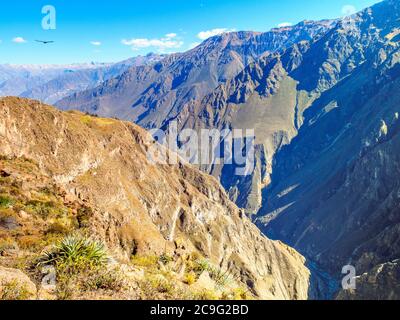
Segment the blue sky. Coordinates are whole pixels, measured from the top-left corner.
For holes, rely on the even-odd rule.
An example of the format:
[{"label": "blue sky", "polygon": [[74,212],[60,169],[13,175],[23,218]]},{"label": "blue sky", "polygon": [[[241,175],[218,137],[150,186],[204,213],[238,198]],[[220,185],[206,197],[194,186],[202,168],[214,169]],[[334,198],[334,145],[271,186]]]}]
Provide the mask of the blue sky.
[{"label": "blue sky", "polygon": [[[6,0],[0,2],[0,63],[27,64],[87,62],[93,61],[104,62],[119,61],[133,56],[145,54],[149,52],[174,52],[187,50],[207,37],[223,30],[241,30],[266,31],[283,23],[296,23],[305,19],[314,20],[339,17],[343,15],[343,8],[347,8],[345,12],[353,9],[360,10],[380,1],[376,0],[160,0],[146,1],[124,0],[46,0]],[[44,5],[52,5],[56,10],[56,30],[43,30],[41,23],[44,16],[41,11]],[[55,40],[55,44],[43,45],[35,42],[36,39]]]}]

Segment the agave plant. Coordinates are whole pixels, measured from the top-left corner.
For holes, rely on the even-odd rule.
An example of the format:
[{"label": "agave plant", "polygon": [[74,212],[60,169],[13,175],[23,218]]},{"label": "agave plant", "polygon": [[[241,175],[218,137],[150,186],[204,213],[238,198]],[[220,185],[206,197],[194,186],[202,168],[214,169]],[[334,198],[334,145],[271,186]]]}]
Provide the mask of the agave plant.
[{"label": "agave plant", "polygon": [[109,259],[104,245],[100,242],[78,236],[69,236],[61,241],[50,251],[45,253],[40,260],[39,264],[42,265],[57,264],[61,263],[67,265],[74,265],[82,263],[97,266],[105,265]]}]

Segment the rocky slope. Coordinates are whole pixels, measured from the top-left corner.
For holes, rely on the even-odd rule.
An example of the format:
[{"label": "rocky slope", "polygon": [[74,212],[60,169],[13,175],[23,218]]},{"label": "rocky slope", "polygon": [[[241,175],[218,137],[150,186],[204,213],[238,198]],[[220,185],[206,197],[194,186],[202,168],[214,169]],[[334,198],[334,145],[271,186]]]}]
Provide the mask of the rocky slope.
[{"label": "rocky slope", "polygon": [[273,156],[283,145],[288,144],[297,133],[298,125],[296,121],[300,122],[302,118],[302,112],[306,107],[309,99],[305,93],[296,90],[296,82],[289,74],[289,64],[293,62],[291,53],[308,48],[307,42],[295,46],[286,54],[282,57],[278,54],[269,55],[248,66],[236,77],[220,86],[212,93],[200,101],[195,102],[185,108],[176,119],[180,131],[189,128],[198,131],[205,128],[210,129],[216,128],[222,131],[227,128],[240,129],[244,130],[251,129],[255,131],[256,156],[255,163],[255,170],[248,176],[237,176],[234,171],[238,165],[217,165],[213,164],[200,167],[205,171],[217,177],[231,196],[232,200],[245,209],[247,214],[255,214],[260,209],[262,202],[262,189],[269,184]]},{"label": "rocky slope", "polygon": [[251,64],[235,78],[222,85],[199,103],[195,103],[177,117],[183,128],[254,128],[256,133],[256,168],[252,176],[242,178],[233,176],[234,166],[210,166],[204,169],[220,178],[233,199],[250,214],[258,212],[256,220],[261,229],[271,237],[288,243],[319,264],[319,268],[333,275],[326,278],[328,282],[342,277],[341,270],[344,265],[351,264],[356,267],[358,289],[353,292],[343,292],[338,296],[356,299],[398,299],[397,265],[390,262],[399,258],[398,241],[399,206],[398,191],[398,153],[399,32],[400,7],[397,1],[386,1],[342,21],[320,38],[310,42],[300,42],[284,52],[267,56]]},{"label": "rocky slope", "polygon": [[296,137],[276,154],[272,171],[272,182],[264,194],[264,203],[259,213],[258,224],[271,237],[285,241],[315,261],[337,278],[341,277],[341,268],[349,263],[356,267],[360,289],[349,295],[353,298],[398,298],[398,284],[395,268],[385,267],[399,257],[398,237],[399,233],[399,134],[399,45],[398,38],[400,7],[398,1],[385,1],[354,16],[355,25],[348,29],[338,27],[315,43],[302,56],[302,64],[292,74],[299,83],[298,88],[317,94],[304,114],[303,124]]},{"label": "rocky slope", "polygon": [[[268,236],[288,243],[317,263],[321,269],[340,280],[342,267],[347,264],[355,265],[358,276],[367,273],[373,274],[379,265],[389,263],[399,257],[398,237],[399,223],[398,171],[399,65],[399,49],[400,9],[398,1],[385,1],[351,17],[340,21],[328,32],[311,42],[299,42],[283,52],[268,55],[249,65],[237,76],[219,87],[201,101],[193,103],[182,111],[177,118],[180,128],[225,128],[256,129],[256,169],[250,177],[236,177],[233,172],[235,166],[209,166],[202,168],[219,178],[233,199],[250,214],[257,213],[256,222]],[[391,286],[381,289],[380,298],[387,291],[387,297],[395,297],[397,283],[395,275]],[[367,296],[366,288],[363,293],[353,295],[356,299]],[[371,289],[370,298],[377,297],[371,287],[365,286]],[[357,279],[362,284],[365,276]]]},{"label": "rocky slope", "polygon": [[338,300],[399,300],[400,296],[400,270],[399,259],[394,261],[388,262],[375,267],[368,272],[361,275],[356,278],[357,286],[355,290],[343,290],[339,292],[336,298]]},{"label": "rocky slope", "polygon": [[[368,61],[373,65],[378,59],[380,54],[384,55],[395,50],[397,45],[396,38],[398,23],[396,16],[392,11],[390,18],[384,20],[385,14],[394,4],[385,1],[385,3],[366,10],[358,15],[338,21],[326,32],[321,34],[310,41],[301,41],[281,52],[266,54],[260,59],[250,64],[234,78],[221,85],[203,99],[184,106],[181,112],[176,118],[180,129],[193,128],[197,130],[204,128],[215,128],[254,129],[256,138],[256,168],[251,176],[243,177],[234,176],[235,165],[221,166],[210,165],[201,168],[220,179],[233,200],[249,214],[256,214],[260,209],[265,198],[262,193],[263,189],[271,183],[271,176],[274,159],[277,152],[290,143],[302,127],[307,110],[325,99],[324,93],[328,91],[343,91],[342,81],[363,72],[362,65]],[[335,101],[327,101],[319,115],[311,121],[316,122],[325,114],[336,108]],[[364,81],[372,81],[369,77]]]},{"label": "rocky slope", "polygon": [[[256,129],[256,168],[252,175],[239,178],[232,173],[236,166],[207,165],[201,168],[220,180],[232,199],[249,214],[257,214],[256,220],[261,229],[271,237],[289,243],[317,263],[335,278],[341,278],[341,267],[349,263],[355,265],[358,276],[365,273],[374,275],[381,265],[389,264],[400,256],[398,243],[398,177],[399,59],[400,9],[398,1],[386,0],[351,17],[332,22],[304,23],[293,28],[274,30],[266,34],[236,33],[210,39],[198,48],[185,54],[174,56],[151,69],[130,70],[127,74],[94,90],[73,96],[62,102],[59,106],[69,106],[118,116],[135,121],[143,126],[167,128],[171,120],[177,120],[180,130],[186,129],[219,128]],[[396,290],[391,287],[386,291],[392,299]],[[121,108],[109,108],[115,100]],[[358,281],[362,284],[367,277],[361,276]],[[359,297],[368,297],[365,289]],[[372,290],[369,297],[377,297]]]},{"label": "rocky slope", "polygon": [[177,166],[150,164],[145,152],[153,143],[152,138],[142,129],[130,123],[107,119],[91,117],[77,112],[64,113],[34,101],[15,98],[0,99],[0,154],[8,159],[28,158],[38,165],[37,174],[44,175],[69,195],[93,211],[88,222],[90,233],[103,240],[119,259],[128,259],[133,254],[163,254],[176,255],[178,248],[188,253],[196,252],[247,286],[251,292],[261,298],[272,299],[306,299],[308,295],[309,275],[304,258],[295,251],[282,243],[268,240],[260,232],[229,199],[217,180],[180,161]]}]

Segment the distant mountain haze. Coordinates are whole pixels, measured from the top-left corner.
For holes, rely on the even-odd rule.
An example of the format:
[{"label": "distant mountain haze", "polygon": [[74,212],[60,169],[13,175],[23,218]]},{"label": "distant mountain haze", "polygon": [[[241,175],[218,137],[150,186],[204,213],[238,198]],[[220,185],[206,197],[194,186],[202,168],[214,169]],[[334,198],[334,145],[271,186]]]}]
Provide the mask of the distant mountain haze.
[{"label": "distant mountain haze", "polygon": [[109,63],[76,64],[70,65],[36,65],[17,66],[9,65],[0,65],[0,96],[10,96],[14,95],[41,100],[46,103],[54,103],[61,99],[74,93],[86,90],[97,86],[107,80],[118,76],[133,66],[145,65],[153,63],[163,58],[161,55],[150,54],[146,56],[133,58],[115,64]]}]

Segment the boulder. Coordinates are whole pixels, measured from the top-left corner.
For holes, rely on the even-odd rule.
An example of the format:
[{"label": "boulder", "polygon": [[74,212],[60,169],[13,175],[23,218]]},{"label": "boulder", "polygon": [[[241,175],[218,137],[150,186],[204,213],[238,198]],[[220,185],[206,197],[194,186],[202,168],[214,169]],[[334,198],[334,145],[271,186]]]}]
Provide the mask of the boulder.
[{"label": "boulder", "polygon": [[192,285],[193,288],[200,291],[204,290],[208,290],[210,291],[215,290],[215,288],[216,284],[214,280],[212,280],[208,272],[206,271],[204,271],[200,276],[198,280]]},{"label": "boulder", "polygon": [[21,271],[16,269],[1,267],[0,265],[0,300],[34,300],[37,294],[37,290],[35,284],[30,280],[28,276]]}]

